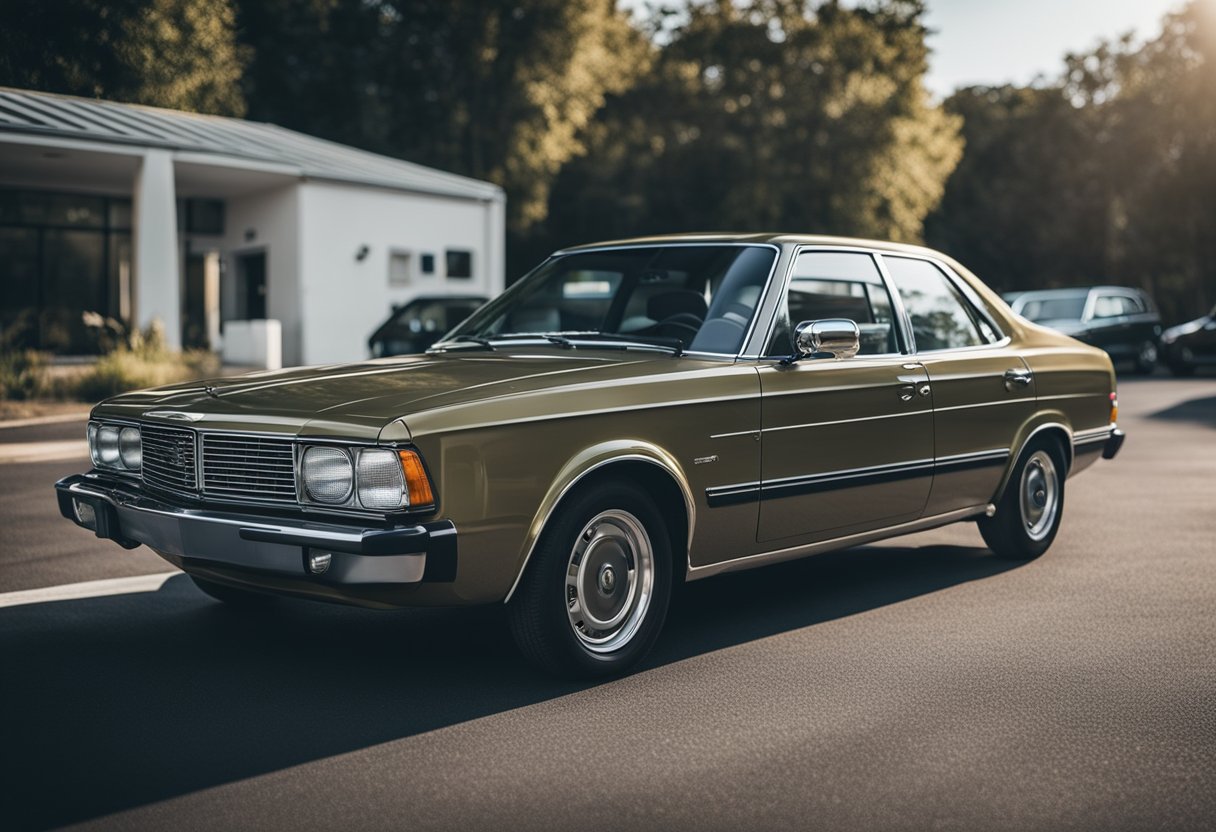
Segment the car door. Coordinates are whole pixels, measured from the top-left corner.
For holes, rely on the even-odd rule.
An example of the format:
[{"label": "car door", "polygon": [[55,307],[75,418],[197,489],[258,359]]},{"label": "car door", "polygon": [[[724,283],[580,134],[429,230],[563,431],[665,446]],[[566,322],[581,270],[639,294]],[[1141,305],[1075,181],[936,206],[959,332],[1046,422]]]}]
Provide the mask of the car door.
[{"label": "car door", "polygon": [[810,357],[789,364],[771,363],[759,369],[761,388],[761,476],[758,539],[763,543],[794,546],[917,519],[923,510],[931,482],[933,442],[932,400],[924,368],[906,355],[897,311],[873,254],[862,250],[800,250],[792,266],[785,307],[770,347],[770,355],[789,355],[793,350],[791,331],[800,321],[847,317],[857,322],[862,333],[861,351],[853,358]]},{"label": "car door", "polygon": [[895,288],[909,323],[917,358],[926,371],[932,390],[934,431],[934,477],[924,514],[932,516],[986,504],[991,500],[1008,463],[1015,434],[1035,410],[1034,376],[986,310],[981,299],[943,265],[927,258],[883,254],[881,260]]}]

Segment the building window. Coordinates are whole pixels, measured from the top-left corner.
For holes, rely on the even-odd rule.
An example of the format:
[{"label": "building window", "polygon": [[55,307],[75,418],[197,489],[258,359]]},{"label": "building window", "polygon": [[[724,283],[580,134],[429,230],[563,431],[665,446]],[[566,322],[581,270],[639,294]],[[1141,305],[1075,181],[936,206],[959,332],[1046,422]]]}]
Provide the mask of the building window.
[{"label": "building window", "polygon": [[131,201],[125,198],[0,188],[0,334],[9,346],[78,354],[94,353],[101,347],[97,334],[84,323],[83,313],[90,312],[125,322],[130,313]]},{"label": "building window", "polygon": [[434,274],[435,270],[435,255],[432,253],[425,253],[420,256],[420,269],[423,274],[430,275]]},{"label": "building window", "polygon": [[185,200],[184,230],[189,233],[208,235],[222,235],[224,231],[224,211],[225,205],[222,200],[212,199],[193,198]]},{"label": "building window", "polygon": [[456,250],[450,249],[445,251],[446,267],[446,277],[451,278],[472,278],[472,252],[467,250]]},{"label": "building window", "polygon": [[410,282],[410,268],[411,258],[409,252],[393,251],[390,255],[388,277],[389,286],[408,286]]}]

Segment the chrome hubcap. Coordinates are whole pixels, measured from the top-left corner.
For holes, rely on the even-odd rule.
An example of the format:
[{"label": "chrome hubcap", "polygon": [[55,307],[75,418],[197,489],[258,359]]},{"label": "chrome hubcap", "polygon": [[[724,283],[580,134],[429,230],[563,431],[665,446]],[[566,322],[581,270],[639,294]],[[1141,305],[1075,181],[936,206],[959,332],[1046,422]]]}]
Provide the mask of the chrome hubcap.
[{"label": "chrome hubcap", "polygon": [[629,512],[614,509],[602,512],[586,524],[571,551],[566,574],[566,598],[568,619],[575,635],[585,648],[593,652],[605,653],[620,649],[635,636],[646,614],[652,597],[654,577],[654,558],[650,540],[643,524]]},{"label": "chrome hubcap", "polygon": [[1034,453],[1023,468],[1020,491],[1020,503],[1021,517],[1028,536],[1033,540],[1041,540],[1048,534],[1054,523],[1058,511],[1059,501],[1059,480],[1055,465],[1050,455],[1041,450]]}]

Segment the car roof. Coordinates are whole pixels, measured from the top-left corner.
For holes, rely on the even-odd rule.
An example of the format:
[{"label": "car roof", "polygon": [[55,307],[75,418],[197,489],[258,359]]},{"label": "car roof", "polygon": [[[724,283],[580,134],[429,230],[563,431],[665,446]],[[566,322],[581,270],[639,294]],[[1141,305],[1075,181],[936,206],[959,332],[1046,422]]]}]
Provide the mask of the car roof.
[{"label": "car roof", "polygon": [[597,249],[670,244],[686,245],[699,243],[712,244],[732,243],[749,244],[846,246],[942,258],[942,253],[922,246],[870,239],[807,234],[768,232],[697,232],[628,238],[569,246],[554,253],[565,254]]}]

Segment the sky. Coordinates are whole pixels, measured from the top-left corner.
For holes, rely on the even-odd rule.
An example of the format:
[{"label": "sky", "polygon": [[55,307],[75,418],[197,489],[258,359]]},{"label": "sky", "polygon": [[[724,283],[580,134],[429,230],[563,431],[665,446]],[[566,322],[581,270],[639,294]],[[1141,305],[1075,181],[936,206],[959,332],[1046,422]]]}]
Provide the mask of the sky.
[{"label": "sky", "polygon": [[1050,77],[1061,73],[1065,53],[1087,51],[1103,39],[1112,39],[1132,30],[1140,40],[1159,34],[1161,17],[1180,6],[1180,0],[928,0],[927,26],[937,32],[928,40],[933,52],[927,83],[933,93],[944,98],[957,87],[974,84],[1029,83],[1040,73]]}]

